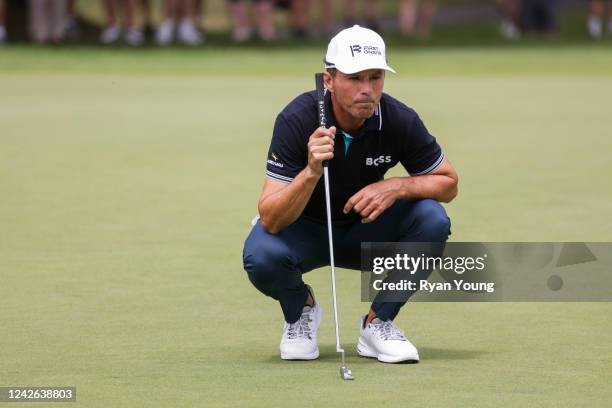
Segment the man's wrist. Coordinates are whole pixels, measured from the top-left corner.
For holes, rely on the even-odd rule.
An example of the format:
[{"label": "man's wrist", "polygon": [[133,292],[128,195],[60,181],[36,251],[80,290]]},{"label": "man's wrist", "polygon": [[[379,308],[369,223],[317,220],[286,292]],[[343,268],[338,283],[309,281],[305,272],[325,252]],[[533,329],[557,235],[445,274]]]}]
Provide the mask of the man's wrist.
[{"label": "man's wrist", "polygon": [[310,167],[311,166],[307,166],[304,170],[305,175],[308,180],[318,181],[322,175],[322,168],[320,172],[317,172]]},{"label": "man's wrist", "polygon": [[410,182],[409,177],[394,177],[389,180],[393,183],[393,191],[395,191],[396,199],[402,199],[406,200],[411,198],[409,193],[409,189],[408,185]]}]

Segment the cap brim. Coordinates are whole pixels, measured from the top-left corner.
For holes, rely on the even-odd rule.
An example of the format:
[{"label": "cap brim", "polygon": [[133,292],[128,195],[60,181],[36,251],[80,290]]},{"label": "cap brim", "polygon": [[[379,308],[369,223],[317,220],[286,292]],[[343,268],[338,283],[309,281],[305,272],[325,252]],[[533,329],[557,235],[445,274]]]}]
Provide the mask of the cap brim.
[{"label": "cap brim", "polygon": [[397,73],[393,68],[388,65],[374,64],[368,65],[370,64],[363,64],[358,66],[351,64],[345,64],[347,65],[341,64],[335,64],[335,68],[341,72],[345,74],[352,74],[363,71],[373,69],[380,69],[394,73]]}]

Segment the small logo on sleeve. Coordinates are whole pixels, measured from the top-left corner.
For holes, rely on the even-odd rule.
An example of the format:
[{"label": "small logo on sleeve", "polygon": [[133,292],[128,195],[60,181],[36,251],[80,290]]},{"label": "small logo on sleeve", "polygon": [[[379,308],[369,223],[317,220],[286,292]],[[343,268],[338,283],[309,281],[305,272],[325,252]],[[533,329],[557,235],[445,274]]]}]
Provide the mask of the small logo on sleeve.
[{"label": "small logo on sleeve", "polygon": [[267,162],[269,164],[276,167],[280,168],[284,168],[284,165],[278,161],[278,157],[273,151],[271,154],[271,158],[273,159],[268,159]]}]

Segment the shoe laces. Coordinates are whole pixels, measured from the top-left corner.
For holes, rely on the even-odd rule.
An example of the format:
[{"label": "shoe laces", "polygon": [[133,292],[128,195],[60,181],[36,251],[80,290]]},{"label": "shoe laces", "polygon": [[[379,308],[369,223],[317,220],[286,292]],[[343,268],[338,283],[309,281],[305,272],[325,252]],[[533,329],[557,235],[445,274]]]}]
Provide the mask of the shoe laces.
[{"label": "shoe laces", "polygon": [[387,340],[398,340],[405,341],[407,340],[402,330],[397,327],[392,321],[384,321],[375,324],[370,322],[374,328],[375,334],[380,338]]},{"label": "shoe laces", "polygon": [[288,324],[287,333],[287,338],[290,339],[303,338],[312,339],[311,335],[312,331],[310,325],[312,321],[311,315],[313,310],[311,307],[309,311],[304,311],[296,323]]}]

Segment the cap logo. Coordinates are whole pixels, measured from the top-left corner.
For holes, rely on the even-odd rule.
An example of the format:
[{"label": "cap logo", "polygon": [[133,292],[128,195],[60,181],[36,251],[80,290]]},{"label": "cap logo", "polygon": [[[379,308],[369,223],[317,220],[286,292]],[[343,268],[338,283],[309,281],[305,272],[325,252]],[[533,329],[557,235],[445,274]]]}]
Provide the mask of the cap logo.
[{"label": "cap logo", "polygon": [[363,49],[363,53],[365,54],[382,55],[382,53],[378,46],[364,46]]},{"label": "cap logo", "polygon": [[356,53],[361,53],[362,47],[359,45],[351,45],[350,47],[351,53],[354,58],[355,54]]},{"label": "cap logo", "polygon": [[350,49],[351,51],[352,57],[355,57],[355,54],[361,53],[371,55],[376,55],[383,56],[382,52],[378,46],[373,46],[363,45],[365,46],[357,45],[350,45]]}]

